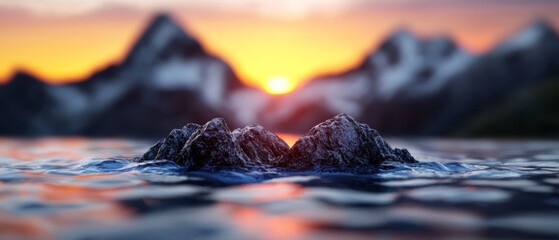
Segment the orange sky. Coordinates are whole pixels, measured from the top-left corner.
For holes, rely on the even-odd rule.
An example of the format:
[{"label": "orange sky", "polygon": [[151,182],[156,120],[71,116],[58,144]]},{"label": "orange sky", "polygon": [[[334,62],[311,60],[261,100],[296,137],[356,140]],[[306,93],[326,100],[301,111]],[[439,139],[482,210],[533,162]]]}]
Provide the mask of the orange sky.
[{"label": "orange sky", "polygon": [[[506,4],[501,1],[476,1],[458,4],[449,4],[419,3],[410,0],[408,4],[361,3],[344,10],[326,14],[306,13],[295,18],[284,18],[264,15],[251,9],[239,8],[225,10],[206,6],[173,8],[172,14],[180,23],[199,39],[208,51],[225,59],[247,84],[263,86],[266,80],[278,76],[285,77],[296,84],[316,75],[346,70],[359,62],[367,52],[372,51],[387,34],[398,26],[407,26],[420,35],[431,35],[448,32],[463,46],[473,52],[481,52],[490,48],[503,37],[539,17],[545,17],[557,27],[559,23],[559,6],[557,2],[541,0],[531,1],[509,0],[515,4]],[[0,79],[7,79],[15,69],[27,69],[53,83],[79,79],[112,62],[117,62],[122,59],[156,10],[152,9],[110,5],[79,14],[39,13],[23,8],[3,7],[0,3]]]}]

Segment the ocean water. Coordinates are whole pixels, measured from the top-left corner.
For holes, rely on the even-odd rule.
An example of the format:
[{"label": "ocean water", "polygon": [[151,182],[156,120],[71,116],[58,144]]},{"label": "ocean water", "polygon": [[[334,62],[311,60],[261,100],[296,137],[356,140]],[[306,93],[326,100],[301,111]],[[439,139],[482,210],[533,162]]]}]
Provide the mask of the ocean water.
[{"label": "ocean water", "polygon": [[207,173],[199,172],[185,172],[173,162],[163,161],[139,163],[129,160],[147,150],[152,141],[112,139],[58,138],[26,139],[0,138],[0,239],[362,239],[408,239],[412,238],[437,239],[445,238],[466,239],[529,239],[540,238],[559,239],[559,141],[516,141],[417,139],[410,140],[388,139],[393,147],[406,147],[421,162],[416,164],[390,164],[382,166],[377,172],[368,175],[265,172],[251,172],[244,174],[232,172]]}]

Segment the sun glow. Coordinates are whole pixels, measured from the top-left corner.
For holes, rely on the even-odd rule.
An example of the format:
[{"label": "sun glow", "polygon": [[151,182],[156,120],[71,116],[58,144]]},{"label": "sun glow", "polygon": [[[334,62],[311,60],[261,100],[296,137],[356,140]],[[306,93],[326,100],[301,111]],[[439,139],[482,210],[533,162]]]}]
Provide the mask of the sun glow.
[{"label": "sun glow", "polygon": [[276,77],[272,77],[267,80],[264,89],[265,91],[271,94],[283,94],[288,93],[293,90],[294,86],[294,85],[288,78],[279,76],[274,76]]},{"label": "sun glow", "polygon": [[300,135],[284,133],[277,133],[278,137],[279,137],[283,140],[284,140],[291,148],[297,140],[302,136]]}]

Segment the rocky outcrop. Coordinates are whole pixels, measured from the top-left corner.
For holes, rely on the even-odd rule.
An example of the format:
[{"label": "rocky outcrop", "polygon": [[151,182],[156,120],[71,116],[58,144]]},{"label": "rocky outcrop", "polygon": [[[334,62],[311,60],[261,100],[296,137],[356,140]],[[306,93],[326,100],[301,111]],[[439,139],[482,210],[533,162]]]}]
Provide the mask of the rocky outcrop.
[{"label": "rocky outcrop", "polygon": [[182,165],[189,170],[216,170],[228,168],[233,169],[239,169],[257,167],[264,165],[273,165],[276,161],[287,153],[289,146],[276,135],[260,126],[248,126],[231,132],[225,122],[222,118],[215,118],[201,126],[197,124],[190,123],[180,129],[175,129],[165,138],[160,140],[154,145],[139,159],[140,161],[153,160],[171,160]]},{"label": "rocky outcrop", "polygon": [[250,159],[243,151],[235,138],[234,138],[225,122],[222,118],[214,118],[196,130],[189,138],[177,157],[174,159],[176,163],[183,165],[187,170],[215,170],[232,167],[244,167],[252,165]]},{"label": "rocky outcrop", "polygon": [[378,132],[367,125],[359,123],[349,116],[345,114],[340,114],[314,127],[304,136],[300,138],[282,159],[278,162],[278,166],[284,168],[291,170],[299,170],[322,169],[337,171],[367,171],[386,161],[414,162],[415,160],[406,149],[392,149],[381,137]]},{"label": "rocky outcrop", "polygon": [[165,138],[160,140],[154,145],[143,155],[142,154],[141,160],[175,160],[178,154],[182,149],[186,142],[190,137],[201,125],[190,123],[180,129],[175,129],[170,132],[169,136]]},{"label": "rocky outcrop", "polygon": [[416,161],[406,149],[394,149],[382,139],[378,132],[365,124],[359,123],[346,114],[340,114],[312,128],[307,135],[300,138],[291,149],[283,140],[273,133],[266,130],[261,126],[254,125],[235,130],[231,132],[222,118],[215,118],[202,126],[195,124],[189,124],[182,128],[173,130],[167,138],[161,140],[153,146],[139,160],[164,159],[171,160],[182,165],[188,170],[198,170],[211,171],[225,169],[242,170],[271,167],[285,170],[300,171],[315,170],[319,172],[327,171],[360,173],[374,171],[379,164],[386,162],[406,162],[410,163]]},{"label": "rocky outcrop", "polygon": [[276,165],[277,160],[286,154],[290,147],[283,140],[273,133],[264,129],[262,126],[256,125],[251,126],[248,126],[234,130],[232,134],[237,140],[243,150],[252,161],[254,162],[271,165]]},{"label": "rocky outcrop", "polygon": [[139,159],[139,161],[154,160],[155,160],[156,157],[159,150],[163,143],[163,141],[166,139],[160,139],[160,140],[150,147],[148,151],[143,154]]}]

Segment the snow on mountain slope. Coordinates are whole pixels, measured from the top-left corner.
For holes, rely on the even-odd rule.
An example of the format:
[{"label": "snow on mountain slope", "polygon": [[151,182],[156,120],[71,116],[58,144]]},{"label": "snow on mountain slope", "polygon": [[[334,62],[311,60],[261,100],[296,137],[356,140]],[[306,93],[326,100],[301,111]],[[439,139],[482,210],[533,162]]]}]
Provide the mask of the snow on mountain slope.
[{"label": "snow on mountain slope", "polygon": [[176,57],[162,63],[155,65],[151,80],[148,87],[152,87],[164,90],[180,89],[182,88],[200,92],[205,102],[213,107],[218,108],[223,103],[227,82],[227,75],[228,67],[220,60],[205,56],[188,59]]},{"label": "snow on mountain slope", "polygon": [[506,40],[499,45],[494,51],[494,53],[501,53],[508,52],[516,50],[525,49],[533,47],[542,42],[546,37],[557,38],[557,35],[549,23],[540,20],[523,29]]},{"label": "snow on mountain slope", "polygon": [[134,65],[138,64],[143,65],[156,62],[173,55],[179,55],[187,53],[193,54],[198,54],[203,52],[201,45],[194,38],[190,36],[169,16],[165,14],[158,14],[152,21],[132,49],[124,62],[127,65]]},{"label": "snow on mountain slope", "polygon": [[371,98],[370,91],[372,84],[368,77],[366,72],[354,72],[341,76],[334,76],[326,78],[317,79],[286,95],[276,95],[272,96],[260,90],[248,88],[231,93],[227,99],[228,107],[241,124],[251,124],[258,123],[273,127],[278,125],[282,121],[288,121],[288,119],[296,118],[303,119],[309,117],[318,117],[316,116],[302,116],[300,113],[302,107],[311,106],[319,106],[329,112],[335,113],[344,112],[352,115],[357,116],[361,113],[361,103],[367,101]]},{"label": "snow on mountain slope", "polygon": [[[142,114],[153,113],[153,108],[162,107],[167,115],[172,117],[174,111],[184,115],[182,108],[205,109],[209,115],[222,116],[222,111],[225,97],[231,89],[238,88],[241,84],[236,77],[230,67],[223,61],[206,53],[198,42],[182,30],[182,28],[167,15],[158,15],[153,19],[123,62],[93,74],[90,78],[80,82],[54,86],[44,88],[44,93],[52,100],[52,105],[43,111],[41,116],[50,127],[55,132],[62,134],[78,133],[84,129],[96,125],[101,121],[110,122],[99,119],[117,115],[119,109],[129,109],[128,114],[135,114],[139,118],[143,118]],[[196,116],[192,116],[191,122],[197,120]],[[103,131],[102,126],[94,128]],[[175,97],[183,93],[183,97]],[[147,101],[153,104],[143,104]],[[164,96],[168,93],[173,96]],[[170,128],[177,126],[161,127]]]},{"label": "snow on mountain slope", "polygon": [[320,104],[332,113],[343,112],[355,116],[361,114],[361,103],[367,100],[370,96],[371,82],[367,77],[366,73],[360,72],[346,74],[341,78],[336,77],[314,80],[301,88],[293,92],[288,96],[275,103],[271,110],[267,112],[267,120],[278,119],[284,119],[293,115],[299,105],[306,103]]},{"label": "snow on mountain slope", "polygon": [[271,125],[287,122],[292,118],[300,118],[302,109],[308,106],[317,106],[333,114],[343,112],[358,117],[364,113],[365,106],[373,101],[385,102],[395,98],[419,98],[435,93],[443,87],[451,78],[465,69],[476,59],[456,46],[449,38],[442,36],[431,38],[419,39],[403,28],[389,36],[378,49],[367,57],[360,66],[341,74],[319,78],[312,81],[291,93],[287,97],[271,99],[266,107],[259,106],[263,120]]},{"label": "snow on mountain slope", "polygon": [[397,32],[381,45],[378,51],[370,57],[369,62],[376,71],[377,78],[375,93],[380,97],[385,98],[389,98],[396,94],[397,91],[413,80],[412,77],[425,59],[420,59],[418,41],[407,31],[402,30]]},{"label": "snow on mountain slope", "polygon": [[370,56],[368,60],[375,72],[375,85],[374,89],[375,95],[384,100],[388,100],[394,97],[401,92],[406,92],[406,95],[412,97],[418,97],[432,93],[438,90],[450,77],[466,68],[472,62],[473,57],[457,47],[450,39],[444,36],[439,36],[434,38],[418,39],[410,32],[404,29],[396,32],[382,44],[378,50]]},{"label": "snow on mountain slope", "polygon": [[195,39],[188,35],[168,15],[158,15],[151,23],[145,32],[140,38],[122,65],[120,65],[118,73],[110,79],[90,79],[92,87],[88,94],[89,102],[88,111],[102,111],[121,98],[130,90],[139,86],[144,87],[152,91],[158,89],[162,91],[177,90],[183,89],[201,93],[204,102],[215,109],[219,108],[223,100],[230,70],[224,62],[204,52],[200,45]]},{"label": "snow on mountain slope", "polygon": [[462,50],[448,37],[419,38],[406,30],[400,30],[391,35],[358,66],[344,73],[317,78],[287,95],[270,95],[242,84],[225,62],[206,53],[198,42],[186,33],[169,16],[161,15],[155,18],[122,63],[108,67],[82,82],[53,86],[45,84],[32,76],[21,74],[14,77],[14,81],[0,87],[0,109],[5,113],[0,134],[103,134],[122,135],[161,134],[186,122],[204,122],[213,117],[222,116],[243,125],[258,124],[280,131],[304,131],[325,119],[341,112],[355,116],[389,133],[398,134],[446,134],[485,106],[501,99],[509,93],[544,82],[559,71],[559,38],[550,25],[544,22],[538,22],[511,36],[494,50],[481,56],[473,56]]},{"label": "snow on mountain slope", "polygon": [[264,123],[259,123],[260,115],[267,114],[266,108],[270,103],[273,97],[266,93],[261,90],[252,88],[245,88],[232,92],[229,96],[226,101],[226,106],[233,115],[238,122],[242,125],[257,124],[262,124]]}]

